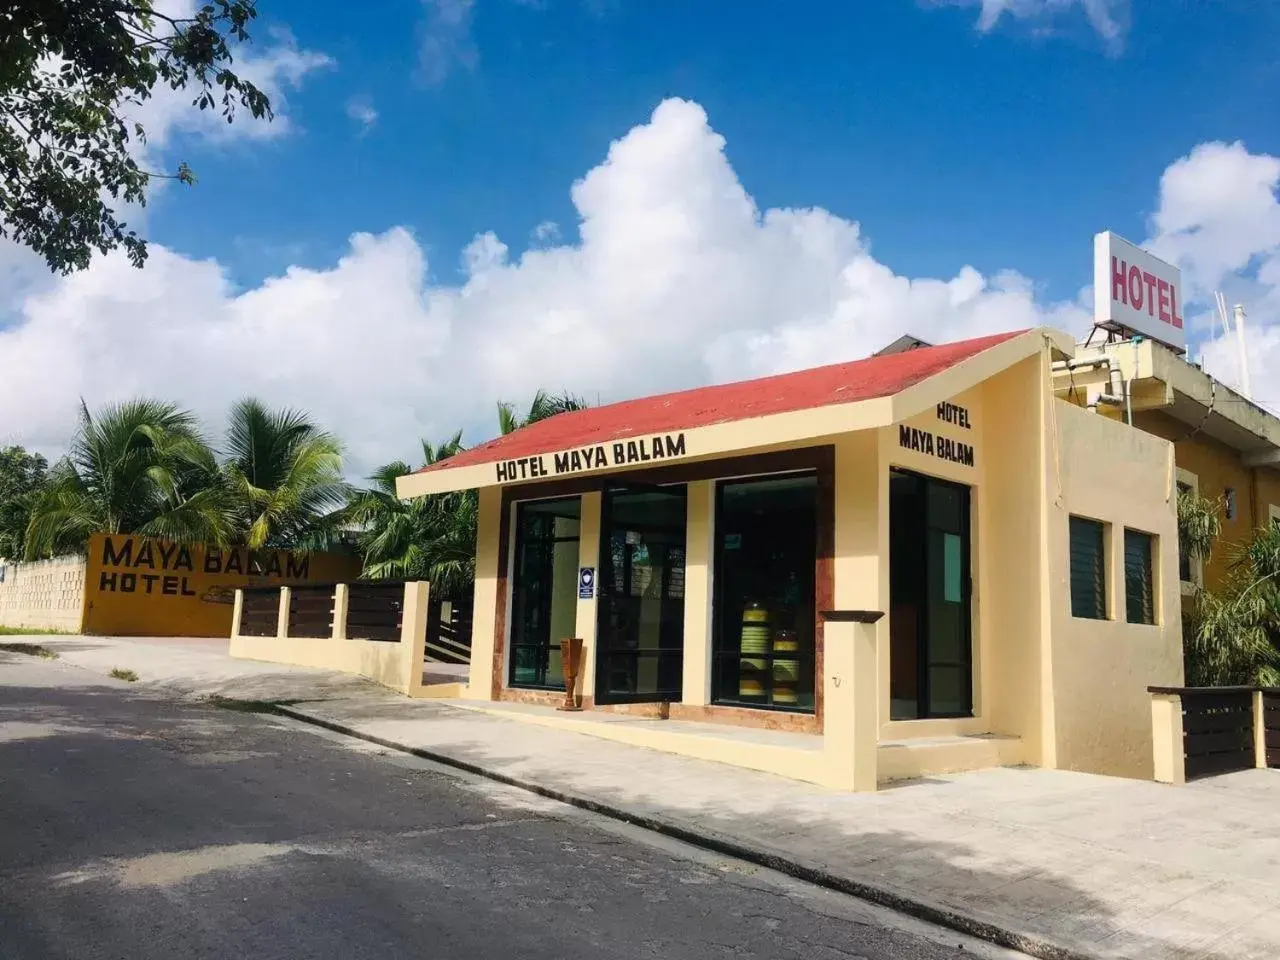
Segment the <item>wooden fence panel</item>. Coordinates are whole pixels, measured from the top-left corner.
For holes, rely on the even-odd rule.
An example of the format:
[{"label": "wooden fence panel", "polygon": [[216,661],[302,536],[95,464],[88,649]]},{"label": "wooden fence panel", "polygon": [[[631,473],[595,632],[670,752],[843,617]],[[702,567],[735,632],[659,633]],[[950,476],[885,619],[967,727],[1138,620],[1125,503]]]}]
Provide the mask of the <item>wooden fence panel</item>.
[{"label": "wooden fence panel", "polygon": [[1248,769],[1255,767],[1255,752],[1253,730],[1253,690],[1246,688],[1186,688],[1181,693],[1183,719],[1185,770],[1187,779]]},{"label": "wooden fence panel", "polygon": [[446,619],[442,617],[443,602],[433,601],[429,606],[426,646],[426,660],[454,664],[470,664],[470,653],[473,616],[470,605],[451,604],[450,616]]},{"label": "wooden fence panel", "polygon": [[288,634],[292,637],[302,637],[323,638],[332,636],[334,605],[336,588],[331,586],[298,586],[291,588],[288,621]]},{"label": "wooden fence panel", "polygon": [[390,642],[399,642],[403,613],[404,583],[354,583],[349,586],[346,635],[352,639],[363,639]]},{"label": "wooden fence panel", "polygon": [[1262,691],[1263,703],[1263,715],[1266,761],[1266,765],[1270,768],[1280,768],[1280,688],[1267,688]]},{"label": "wooden fence panel", "polygon": [[277,635],[279,614],[280,596],[278,587],[271,589],[244,589],[241,613],[240,634],[244,636],[273,637]]}]

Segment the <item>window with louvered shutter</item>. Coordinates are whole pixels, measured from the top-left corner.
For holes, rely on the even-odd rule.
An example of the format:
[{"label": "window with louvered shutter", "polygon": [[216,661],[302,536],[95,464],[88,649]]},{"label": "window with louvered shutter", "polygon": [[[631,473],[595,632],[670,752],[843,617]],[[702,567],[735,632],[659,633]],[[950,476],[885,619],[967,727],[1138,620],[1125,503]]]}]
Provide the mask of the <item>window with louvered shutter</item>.
[{"label": "window with louvered shutter", "polygon": [[1154,624],[1153,555],[1154,536],[1127,528],[1124,532],[1124,559],[1127,621],[1136,624]]},{"label": "window with louvered shutter", "polygon": [[1070,576],[1071,610],[1073,617],[1096,619],[1107,619],[1105,545],[1105,528],[1103,522],[1072,516],[1069,521]]}]

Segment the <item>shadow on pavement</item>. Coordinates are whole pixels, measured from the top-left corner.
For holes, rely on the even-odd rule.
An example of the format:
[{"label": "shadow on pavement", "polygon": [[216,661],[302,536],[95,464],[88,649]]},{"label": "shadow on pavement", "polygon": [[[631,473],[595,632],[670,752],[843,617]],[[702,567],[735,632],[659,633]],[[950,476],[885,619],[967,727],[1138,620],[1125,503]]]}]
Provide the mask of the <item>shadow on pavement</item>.
[{"label": "shadow on pavement", "polygon": [[[1019,857],[1043,842],[1012,827],[999,847],[980,847],[880,826],[912,818],[913,795],[925,790],[937,798],[954,785],[938,780],[903,781],[876,796],[890,795],[892,807],[876,807],[873,821],[859,824],[851,813],[859,797],[829,792],[830,802],[790,802],[787,795],[815,793],[808,785],[787,791],[787,781],[731,767],[720,768],[727,781],[741,776],[745,785],[729,807],[705,798],[710,792],[684,789],[685,779],[706,776],[708,763],[618,744],[618,768],[593,776],[598,762],[575,764],[572,748],[538,752],[510,739],[520,733],[536,738],[541,728],[468,711],[437,703],[384,700],[342,704],[341,723],[394,741],[397,725],[440,730],[423,754],[474,770],[496,772],[499,777],[597,808],[621,811],[630,819],[689,840],[691,832],[725,852],[983,937],[1010,947],[1043,956],[1194,957],[1203,960],[1274,956],[1274,941],[1263,937],[1262,917],[1245,901],[1238,917],[1221,913],[1214,904],[1234,894],[1232,881],[1186,875],[1152,862],[1135,872],[1133,862],[1089,861],[1085,844],[1079,869],[1066,876],[1036,865],[1034,856]],[[689,772],[666,781],[624,767],[637,750],[661,758],[661,769]],[[510,735],[476,739],[475,724],[505,724]],[[597,750],[612,742],[556,729],[555,737],[581,738]],[[754,799],[748,784],[774,781],[783,787]],[[953,812],[956,836],[965,834],[964,811]],[[1149,894],[1148,883],[1158,878],[1159,895]],[[322,707],[307,713],[327,717]]]},{"label": "shadow on pavement", "polygon": [[[471,791],[451,805],[428,807],[407,800],[418,780],[442,775],[394,768],[384,759],[346,750],[335,767],[331,745],[307,733],[282,730],[267,720],[192,702],[174,703],[140,691],[102,685],[65,688],[0,687],[0,825],[5,873],[38,874],[63,885],[93,874],[94,864],[217,847],[233,848],[246,869],[260,856],[265,862],[333,841],[335,831],[402,832],[486,822],[494,807]],[[730,810],[685,797],[676,808],[670,802],[673,785],[633,778],[625,789],[594,781],[586,791],[593,800],[684,831],[692,828],[730,847],[748,837],[765,863],[896,908],[915,902],[914,913],[1041,956],[1194,957],[1210,960],[1267,955],[1243,933],[1227,954],[1197,949],[1229,933],[1195,911],[1196,890],[1155,917],[1120,916],[1114,908],[1144,877],[1090,874],[1090,890],[1074,878],[1021,866],[1015,854],[1025,840],[1011,833],[1007,849],[977,849],[960,842],[929,842],[895,829],[856,830],[815,808],[768,800]],[[580,787],[571,755],[513,763],[486,742],[453,740],[446,751],[455,762],[510,771],[512,777],[571,791]],[[405,719],[407,703],[386,700],[357,705],[365,719]],[[413,716],[448,722],[459,711],[418,701]],[[383,791],[375,803],[353,778],[365,778]],[[95,776],[110,778],[102,789],[85,792],[82,781]],[[911,787],[894,791],[898,805],[911,805]],[[3,785],[11,776],[24,779],[21,792]],[[246,684],[238,683],[237,697],[252,699]],[[1023,941],[1005,935],[1009,930],[1028,935]]]},{"label": "shadow on pavement", "polygon": [[190,701],[175,703],[125,686],[25,686],[13,671],[0,689],[0,956],[7,960],[157,960],[259,956],[346,960],[432,955],[466,958],[518,957],[522,960],[697,960],[762,955],[809,960],[853,956],[890,960],[943,960],[961,955],[956,947],[885,925],[837,895],[799,894],[713,859],[693,860],[597,827],[578,813],[520,791],[442,773],[377,753],[357,740],[318,737],[311,731]]}]

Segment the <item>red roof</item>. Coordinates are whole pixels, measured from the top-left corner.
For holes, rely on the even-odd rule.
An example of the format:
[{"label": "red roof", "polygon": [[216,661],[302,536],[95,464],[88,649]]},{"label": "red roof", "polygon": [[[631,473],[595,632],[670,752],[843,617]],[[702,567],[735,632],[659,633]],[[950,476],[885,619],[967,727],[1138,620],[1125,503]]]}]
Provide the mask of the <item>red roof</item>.
[{"label": "red roof", "polygon": [[1017,331],[936,346],[919,347],[908,351],[755,379],[652,396],[560,414],[469,449],[418,471],[425,472],[463,467],[588,446],[631,437],[653,435],[769,415],[890,396],[1026,331]]}]

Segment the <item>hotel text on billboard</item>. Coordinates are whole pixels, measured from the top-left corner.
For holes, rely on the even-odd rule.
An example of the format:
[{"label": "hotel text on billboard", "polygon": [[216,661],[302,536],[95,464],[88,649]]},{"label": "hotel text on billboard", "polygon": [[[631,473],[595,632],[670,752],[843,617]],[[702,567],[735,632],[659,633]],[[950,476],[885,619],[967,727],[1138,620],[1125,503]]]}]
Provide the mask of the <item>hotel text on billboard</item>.
[{"label": "hotel text on billboard", "polygon": [[1113,233],[1104,232],[1095,235],[1095,323],[1110,329],[1127,329],[1168,345],[1181,352],[1185,350],[1185,334],[1183,328],[1181,278],[1178,268],[1156,258]]}]

